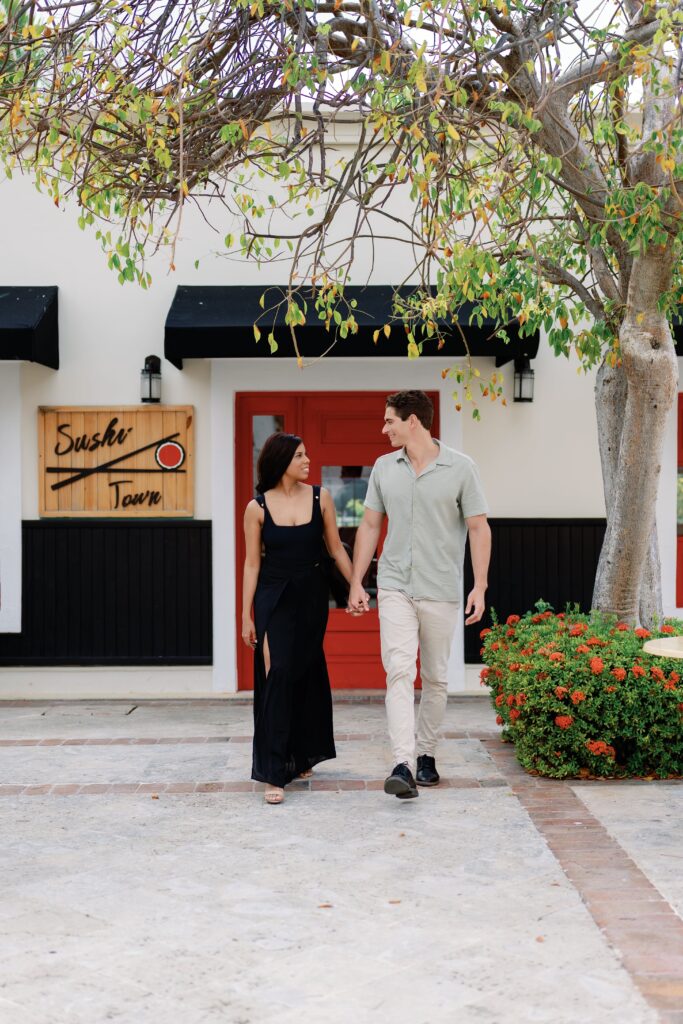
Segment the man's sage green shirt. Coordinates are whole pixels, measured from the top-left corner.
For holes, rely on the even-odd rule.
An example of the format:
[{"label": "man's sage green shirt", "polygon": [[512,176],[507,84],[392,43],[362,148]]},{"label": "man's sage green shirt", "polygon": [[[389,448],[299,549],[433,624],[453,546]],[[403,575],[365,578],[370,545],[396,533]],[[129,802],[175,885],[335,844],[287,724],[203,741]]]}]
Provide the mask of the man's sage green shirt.
[{"label": "man's sage green shirt", "polygon": [[463,564],[467,530],[465,519],[489,512],[475,464],[470,458],[434,440],[439,448],[437,458],[417,477],[404,449],[380,457],[373,467],[365,500],[366,508],[388,515],[388,531],[378,566],[378,585],[379,589],[398,590],[415,599],[451,602],[461,601]]}]

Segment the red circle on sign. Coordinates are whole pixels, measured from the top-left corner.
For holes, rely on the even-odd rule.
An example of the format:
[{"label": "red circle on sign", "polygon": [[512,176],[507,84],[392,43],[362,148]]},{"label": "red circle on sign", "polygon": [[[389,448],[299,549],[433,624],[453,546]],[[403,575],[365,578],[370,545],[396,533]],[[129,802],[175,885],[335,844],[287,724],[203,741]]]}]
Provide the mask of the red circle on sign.
[{"label": "red circle on sign", "polygon": [[155,459],[160,467],[167,470],[176,469],[181,466],[185,458],[185,452],[182,446],[175,442],[168,441],[163,443],[158,446],[155,452]]}]

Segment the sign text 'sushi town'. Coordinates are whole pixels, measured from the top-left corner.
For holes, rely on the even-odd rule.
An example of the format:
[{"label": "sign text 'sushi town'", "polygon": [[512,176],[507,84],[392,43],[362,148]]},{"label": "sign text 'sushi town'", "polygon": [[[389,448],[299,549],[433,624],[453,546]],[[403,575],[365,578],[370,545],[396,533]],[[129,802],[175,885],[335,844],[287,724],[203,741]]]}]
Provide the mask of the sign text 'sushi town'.
[{"label": "sign text 'sushi town'", "polygon": [[[65,423],[57,425],[57,434],[61,437],[54,449],[55,456],[63,456],[71,452],[92,451],[102,448],[123,445],[134,427],[116,429],[119,421],[117,417],[113,417],[103,432],[95,432],[91,435],[83,434],[73,437],[68,431],[71,424]],[[122,493],[123,485],[133,484],[133,480],[125,479],[110,481],[109,487],[113,489],[114,500],[112,506],[113,510],[147,504],[151,507],[161,502],[161,493],[156,490],[135,491],[131,493]]]},{"label": "sign text 'sushi town'", "polygon": [[137,406],[72,406],[38,407],[39,514],[48,517],[176,517],[193,515],[193,433],[194,411],[193,406],[143,405]]}]

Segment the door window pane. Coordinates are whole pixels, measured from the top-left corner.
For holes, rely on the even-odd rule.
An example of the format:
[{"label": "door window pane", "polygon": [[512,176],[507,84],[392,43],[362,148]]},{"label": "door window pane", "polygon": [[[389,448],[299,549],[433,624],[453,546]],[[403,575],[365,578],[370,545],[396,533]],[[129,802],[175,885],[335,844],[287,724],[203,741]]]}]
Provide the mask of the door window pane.
[{"label": "door window pane", "polygon": [[[322,466],[321,483],[331,494],[336,510],[336,519],[341,541],[351,559],[356,531],[364,514],[364,501],[372,466]],[[330,587],[330,608],[345,608],[348,600],[348,585],[334,565]],[[376,608],[377,580],[377,553],[375,553],[365,578],[364,585],[371,598],[370,605]]]},{"label": "door window pane", "polygon": [[284,415],[253,415],[252,420],[252,489],[255,496],[255,487],[257,476],[256,469],[259,455],[265,442],[272,434],[284,431]]}]

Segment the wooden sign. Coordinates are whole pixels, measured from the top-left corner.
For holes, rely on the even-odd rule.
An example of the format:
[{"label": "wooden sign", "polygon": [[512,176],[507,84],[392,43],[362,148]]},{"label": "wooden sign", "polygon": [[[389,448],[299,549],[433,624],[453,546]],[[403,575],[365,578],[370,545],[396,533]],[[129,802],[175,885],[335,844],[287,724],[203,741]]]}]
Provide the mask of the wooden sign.
[{"label": "wooden sign", "polygon": [[193,515],[193,406],[142,405],[129,407],[40,407],[38,420],[40,515],[48,517],[180,517]]}]

